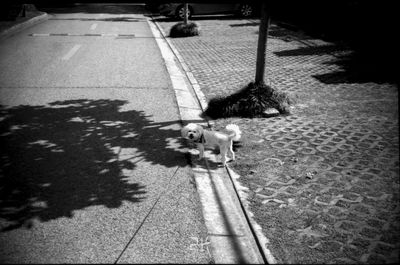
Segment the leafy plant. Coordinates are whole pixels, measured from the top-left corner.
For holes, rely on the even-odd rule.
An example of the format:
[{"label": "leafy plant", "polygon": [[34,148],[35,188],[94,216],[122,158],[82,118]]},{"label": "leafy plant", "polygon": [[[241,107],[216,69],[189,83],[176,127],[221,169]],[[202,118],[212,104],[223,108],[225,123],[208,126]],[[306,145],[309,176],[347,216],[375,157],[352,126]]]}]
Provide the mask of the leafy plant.
[{"label": "leafy plant", "polygon": [[267,85],[263,84],[258,84],[251,82],[245,87],[233,94],[223,97],[222,96],[216,97],[210,100],[207,108],[204,113],[206,115],[213,119],[230,117],[234,116],[245,117],[254,117],[263,115],[266,109],[270,108],[274,108],[278,110],[280,114],[289,114],[290,112],[289,108],[291,101],[286,93],[278,91]]}]

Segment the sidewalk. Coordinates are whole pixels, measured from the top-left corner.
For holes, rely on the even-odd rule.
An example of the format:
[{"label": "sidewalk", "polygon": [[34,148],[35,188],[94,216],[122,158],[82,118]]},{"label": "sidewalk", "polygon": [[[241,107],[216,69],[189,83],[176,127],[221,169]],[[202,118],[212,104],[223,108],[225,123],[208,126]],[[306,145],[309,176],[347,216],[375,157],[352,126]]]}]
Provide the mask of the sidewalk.
[{"label": "sidewalk", "polygon": [[[214,121],[214,129],[219,129],[230,123],[237,123],[243,131],[243,139],[236,151],[237,160],[228,166],[240,175],[239,183],[249,189],[246,196],[255,220],[263,229],[263,233],[270,242],[266,245],[278,263],[397,263],[399,259],[399,160],[398,117],[398,88],[375,74],[374,65],[354,65],[349,48],[309,37],[303,34],[272,24],[269,33],[266,77],[266,83],[291,95],[297,101],[291,115],[253,119],[231,118]],[[200,26],[200,36],[185,38],[170,39],[198,83],[207,100],[217,95],[227,95],[254,80],[258,27],[258,20],[242,20],[230,17],[205,17],[195,20]],[[161,17],[156,20],[166,33],[176,22]]]}]

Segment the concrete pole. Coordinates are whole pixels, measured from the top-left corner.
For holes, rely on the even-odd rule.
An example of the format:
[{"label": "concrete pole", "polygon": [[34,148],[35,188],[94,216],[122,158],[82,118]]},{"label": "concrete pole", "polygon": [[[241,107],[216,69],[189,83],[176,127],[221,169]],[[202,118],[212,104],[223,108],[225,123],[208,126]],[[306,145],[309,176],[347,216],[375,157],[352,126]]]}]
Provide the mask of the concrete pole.
[{"label": "concrete pole", "polygon": [[270,21],[270,11],[268,7],[267,2],[269,0],[264,0],[263,2],[262,0],[261,13],[261,19],[259,29],[259,31],[257,53],[256,69],[255,82],[257,84],[264,84],[265,63],[266,59],[267,43],[268,32]]}]

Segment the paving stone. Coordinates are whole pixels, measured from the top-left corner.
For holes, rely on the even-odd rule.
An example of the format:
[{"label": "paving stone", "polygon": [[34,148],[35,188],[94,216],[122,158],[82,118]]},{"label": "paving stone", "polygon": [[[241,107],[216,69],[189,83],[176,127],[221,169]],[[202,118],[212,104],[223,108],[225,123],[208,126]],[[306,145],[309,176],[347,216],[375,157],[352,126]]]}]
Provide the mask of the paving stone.
[{"label": "paving stone", "polygon": [[[287,93],[297,101],[290,116],[248,119],[234,118],[215,120],[214,128],[222,128],[229,123],[239,124],[244,136],[240,146],[236,151],[238,160],[229,165],[241,175],[240,181],[257,195],[249,204],[265,235],[272,242],[267,246],[279,263],[379,263],[399,261],[399,163],[398,86],[388,82],[375,82],[371,77],[359,78],[363,73],[346,69],[341,62],[350,58],[352,51],[347,47],[311,38],[300,33],[284,29],[273,23],[270,28],[284,32],[282,36],[270,36],[267,45],[265,80],[267,84]],[[255,72],[258,20],[241,20],[228,18],[221,20],[209,19],[201,20],[201,35],[196,37],[172,40],[208,100],[216,96],[233,93],[253,80]],[[289,232],[307,228],[308,216],[301,214],[307,211],[314,212],[322,226],[315,226],[331,236],[311,240],[306,237],[294,237],[295,233]],[[172,26],[172,22],[160,22],[165,31]],[[274,203],[274,199],[284,203]],[[306,233],[312,234],[312,229]]]}]

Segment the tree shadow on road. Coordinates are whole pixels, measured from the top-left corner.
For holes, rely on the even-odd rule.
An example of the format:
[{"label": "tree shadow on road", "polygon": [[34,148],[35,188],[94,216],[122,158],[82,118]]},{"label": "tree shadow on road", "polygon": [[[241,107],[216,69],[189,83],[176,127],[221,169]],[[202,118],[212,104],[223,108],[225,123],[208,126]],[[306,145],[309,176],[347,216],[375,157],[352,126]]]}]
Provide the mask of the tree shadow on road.
[{"label": "tree shadow on road", "polygon": [[132,179],[132,173],[138,161],[145,161],[167,167],[186,166],[183,151],[179,150],[180,144],[176,139],[179,134],[174,126],[178,121],[155,123],[141,111],[119,111],[126,102],[119,100],[71,100],[54,102],[44,106],[20,106],[9,108],[0,105],[0,157],[1,161],[0,180],[0,231],[4,232],[24,226],[31,228],[33,219],[47,221],[63,217],[73,217],[73,211],[96,205],[102,205],[109,208],[118,208],[124,201],[134,203],[145,199],[146,187]]}]

